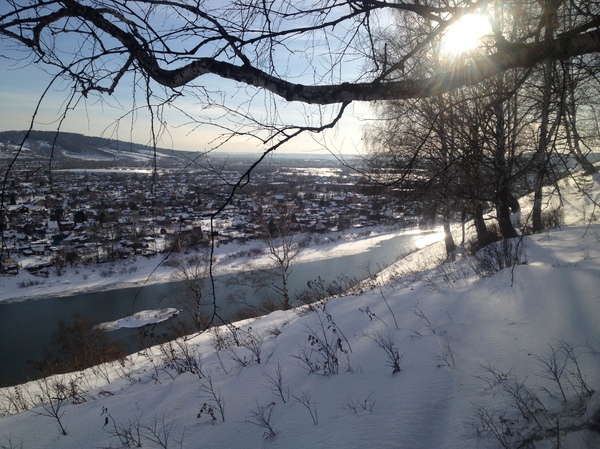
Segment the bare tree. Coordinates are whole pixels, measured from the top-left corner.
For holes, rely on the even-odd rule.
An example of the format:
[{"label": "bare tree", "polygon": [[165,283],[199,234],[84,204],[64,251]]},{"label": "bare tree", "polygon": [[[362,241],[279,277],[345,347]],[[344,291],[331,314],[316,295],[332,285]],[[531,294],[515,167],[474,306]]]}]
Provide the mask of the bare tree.
[{"label": "bare tree", "polygon": [[[442,216],[447,236],[449,232],[449,222],[457,212],[473,219],[480,245],[486,244],[493,238],[487,230],[483,217],[487,202],[494,204],[499,230],[504,238],[517,237],[513,216],[517,217],[520,209],[516,196],[530,192],[534,193],[533,231],[541,229],[541,210],[544,187],[566,173],[557,169],[555,161],[561,141],[566,141],[566,154],[573,154],[583,168],[591,165],[576,146],[578,133],[571,118],[561,120],[562,115],[577,118],[576,102],[573,97],[574,85],[566,73],[561,77],[557,72],[558,63],[549,57],[539,68],[515,69],[501,73],[474,86],[465,86],[432,99],[419,99],[401,103],[387,102],[379,105],[377,111],[382,123],[371,127],[366,140],[372,152],[369,163],[375,166],[377,172],[372,179],[417,195],[420,202],[428,201],[436,205]],[[497,45],[507,39],[514,40],[525,34],[536,40],[552,38],[567,21],[558,19],[558,11],[566,17],[566,2],[539,2],[496,3],[491,13],[494,19],[491,34],[481,46],[458,58],[454,64],[459,66],[487,49],[485,45]],[[430,35],[430,29],[411,24],[382,36],[388,54],[398,52],[407,36],[415,40]],[[413,64],[413,71],[439,71],[444,69],[433,42],[429,42],[430,46],[429,59],[423,58]],[[452,248],[453,242],[447,237],[446,245],[448,253]],[[560,62],[572,70],[572,61]]]},{"label": "bare tree", "polygon": [[[256,212],[255,220],[260,224],[257,230],[260,239],[266,246],[264,254],[268,260],[260,259],[252,259],[246,264],[245,268],[229,281],[230,285],[242,288],[233,295],[238,302],[243,302],[249,308],[251,313],[258,311],[263,313],[281,309],[286,310],[292,308],[292,299],[290,293],[289,278],[296,259],[307,244],[307,237],[299,232],[299,228],[295,220],[294,205],[282,203],[269,206],[260,206]],[[246,301],[246,294],[252,290],[255,298],[262,298],[260,302],[254,301]]]},{"label": "bare tree", "polygon": [[[503,39],[490,46],[489,51],[457,69],[453,67],[413,79],[407,76],[410,63],[427,52],[430,43],[440,39],[447,27],[466,13],[478,11],[483,7],[496,8],[498,4],[437,1],[426,4],[369,0],[332,0],[322,4],[309,1],[251,2],[191,2],[180,0],[98,0],[94,1],[52,0],[40,2],[33,0],[8,0],[0,19],[0,35],[32,53],[31,57],[74,81],[78,90],[85,95],[95,92],[112,94],[129,73],[138,73],[143,80],[168,88],[174,94],[163,99],[170,103],[188,85],[209,104],[215,104],[209,92],[203,92],[202,78],[211,74],[271,92],[285,100],[324,105],[328,104],[435,96],[464,85],[471,85],[517,67],[531,67],[548,60],[559,60],[600,52],[597,3],[573,1],[578,20],[558,35],[529,36],[530,29],[510,40]],[[405,42],[403,53],[380,58],[382,50],[375,44],[373,30],[386,25],[389,14],[397,14],[410,20],[430,23],[432,31],[426,38]],[[355,79],[340,79],[345,69],[357,56],[374,62],[373,69]],[[302,72],[308,67],[315,74],[310,83],[296,82],[290,59],[302,61]],[[322,41],[323,32],[332,34],[336,39]],[[558,7],[571,2],[556,0]],[[318,71],[319,64],[325,64],[323,72]]]},{"label": "bare tree", "polygon": [[179,288],[180,294],[178,297],[181,304],[185,311],[191,316],[195,331],[201,331],[206,329],[208,321],[207,316],[209,313],[206,309],[210,304],[210,295],[206,292],[206,288],[209,274],[209,259],[208,252],[204,251],[197,255],[186,257],[182,255],[177,258],[176,269],[171,279],[181,282]]},{"label": "bare tree", "polygon": [[291,308],[291,302],[289,288],[289,278],[292,266],[295,260],[305,246],[305,238],[293,231],[294,223],[293,205],[277,205],[268,214],[265,210],[261,209],[259,213],[260,220],[262,227],[262,239],[267,244],[268,250],[268,255],[277,271],[281,286],[275,287],[278,291],[282,298],[282,306],[285,311]]}]

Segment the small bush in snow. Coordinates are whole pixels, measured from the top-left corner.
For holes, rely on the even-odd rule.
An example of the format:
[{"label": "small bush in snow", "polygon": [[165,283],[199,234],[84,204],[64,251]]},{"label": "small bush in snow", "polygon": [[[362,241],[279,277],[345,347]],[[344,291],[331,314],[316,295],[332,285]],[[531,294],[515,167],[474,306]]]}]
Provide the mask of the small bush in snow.
[{"label": "small bush in snow", "polygon": [[31,279],[27,280],[19,281],[17,284],[19,288],[26,288],[39,285],[43,285],[44,281],[43,281]]},{"label": "small bush in snow", "polygon": [[393,337],[388,330],[385,334],[376,330],[372,335],[367,336],[374,341],[378,347],[382,349],[385,353],[387,357],[387,365],[393,369],[392,373],[395,374],[401,371],[400,365],[403,355],[400,355]]},{"label": "small bush in snow", "polygon": [[518,239],[505,239],[491,244],[477,252],[473,257],[473,271],[481,277],[488,277],[502,270],[525,262],[524,246],[522,241]]},{"label": "small bush in snow", "polygon": [[4,388],[0,389],[0,412],[0,416],[6,416],[19,413],[28,410],[32,405],[27,398],[27,393],[21,385],[17,385],[10,388]]},{"label": "small bush in snow", "polygon": [[579,359],[582,354],[574,346],[560,341],[557,349],[551,345],[549,353],[542,356],[534,355],[540,368],[537,378],[541,379],[542,385],[533,388],[509,373],[503,373],[491,367],[486,368],[488,375],[480,377],[487,383],[491,393],[502,398],[498,409],[490,409],[477,404],[473,407],[478,422],[476,430],[492,434],[504,448],[532,447],[535,441],[549,441],[553,448],[564,448],[562,440],[569,433],[593,428],[595,424],[593,416],[598,410],[588,410],[590,399],[594,392],[581,369]]},{"label": "small bush in snow", "polygon": [[37,405],[30,412],[39,415],[49,417],[55,419],[61,435],[66,436],[67,432],[63,420],[64,412],[63,407],[70,399],[72,394],[69,388],[59,380],[48,378],[44,378],[36,381],[37,392],[32,395],[33,402]]},{"label": "small bush in snow", "polygon": [[295,357],[300,361],[300,365],[305,368],[311,373],[316,373],[321,372],[326,375],[339,373],[340,358],[344,355],[348,357],[351,350],[349,343],[343,333],[335,323],[331,315],[327,310],[325,304],[322,304],[321,311],[317,313],[318,321],[317,325],[313,327],[307,325],[308,335],[307,344],[303,345],[298,353]]},{"label": "small bush in snow", "polygon": [[446,336],[440,344],[440,352],[435,354],[435,356],[438,361],[438,367],[445,366],[452,368],[455,368],[455,363],[454,354],[449,341]]},{"label": "small bush in snow", "polygon": [[294,399],[301,404],[309,411],[312,421],[314,425],[318,425],[318,415],[316,407],[316,400],[312,399],[311,394],[306,392],[302,392],[299,396],[292,395]]},{"label": "small bush in snow", "polygon": [[275,404],[275,401],[266,406],[260,406],[257,402],[256,410],[250,410],[250,416],[245,421],[260,428],[264,429],[263,438],[266,439],[271,439],[276,436],[276,432],[273,427],[272,422],[272,415]]},{"label": "small bush in snow", "polygon": [[[263,343],[263,338],[250,327],[246,330],[238,330],[237,339],[237,347],[231,345],[227,348],[227,352],[230,359],[236,362],[240,366],[246,366],[253,363],[261,364],[262,359],[261,358]],[[241,352],[245,350],[250,352],[245,354]]]},{"label": "small bush in snow", "polygon": [[169,369],[175,371],[178,375],[187,372],[196,375],[200,378],[204,377],[202,370],[202,365],[201,354],[196,351],[198,350],[191,346],[184,340],[179,339],[159,345],[165,369]]},{"label": "small bush in snow", "polygon": [[268,383],[267,388],[276,393],[281,399],[285,404],[289,399],[289,389],[284,389],[283,382],[283,369],[279,363],[278,363],[272,375],[265,375]]},{"label": "small bush in snow", "polygon": [[[354,278],[350,278],[346,276],[340,276],[335,280],[327,284],[320,276],[317,279],[309,281],[306,288],[297,294],[297,300],[299,304],[311,305],[319,301],[335,297],[343,294],[358,284],[358,280]],[[313,311],[315,310],[312,306],[307,309]]]},{"label": "small bush in snow", "polygon": [[22,449],[23,447],[22,442],[18,444],[13,442],[11,436],[7,437],[5,436],[4,438],[6,443],[0,444],[0,449]]},{"label": "small bush in snow", "polygon": [[101,415],[105,417],[105,420],[103,428],[112,436],[117,439],[122,446],[126,448],[133,447],[142,447],[141,422],[141,414],[133,420],[129,420],[126,424],[117,423],[106,407],[103,407]]},{"label": "small bush in snow", "polygon": [[225,420],[225,402],[220,390],[214,385],[213,380],[210,374],[208,374],[201,385],[200,390],[203,395],[207,400],[203,404],[197,416],[200,418],[203,413],[207,413],[214,418],[217,411],[223,423]]},{"label": "small bush in snow", "polygon": [[173,425],[173,421],[166,421],[164,414],[160,420],[156,416],[152,422],[143,426],[144,432],[144,436],[146,439],[164,449],[168,449]]},{"label": "small bush in snow", "polygon": [[[438,333],[437,326],[437,322],[432,322],[425,314],[421,305],[416,305],[411,311],[419,320],[426,330],[435,335]],[[413,327],[414,328],[409,329],[417,336],[422,336],[423,334]]]},{"label": "small bush in snow", "polygon": [[366,399],[362,400],[357,400],[353,398],[349,397],[346,398],[346,402],[344,403],[343,408],[351,411],[356,414],[358,414],[360,410],[365,411],[372,412],[375,406],[375,402],[372,398],[373,393],[371,393]]},{"label": "small bush in snow", "polygon": [[556,208],[558,209],[553,209],[542,212],[542,226],[544,230],[548,230],[558,228],[564,224],[564,212],[562,208]]},{"label": "small bush in snow", "polygon": [[212,342],[213,348],[217,351],[228,349],[234,347],[239,346],[237,336],[238,328],[233,328],[230,330],[224,330],[220,327],[213,327],[210,331],[212,335]]}]

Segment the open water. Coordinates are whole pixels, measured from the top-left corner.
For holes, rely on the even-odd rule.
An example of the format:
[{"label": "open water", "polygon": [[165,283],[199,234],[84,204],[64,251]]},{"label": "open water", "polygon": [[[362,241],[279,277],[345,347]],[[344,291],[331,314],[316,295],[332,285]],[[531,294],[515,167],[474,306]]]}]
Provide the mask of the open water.
[{"label": "open water", "polygon": [[[51,346],[53,332],[57,331],[59,320],[69,323],[77,313],[93,323],[114,321],[139,311],[167,307],[180,307],[179,301],[181,284],[172,282],[145,286],[84,293],[69,296],[0,304],[0,387],[23,382],[33,375],[33,369],[28,361],[40,361]],[[376,273],[396,260],[414,251],[423,234],[409,232],[383,241],[365,252],[293,265],[290,277],[290,295],[306,288],[308,282],[320,278],[327,284],[343,277],[363,279],[370,273]],[[167,321],[140,329],[120,329],[110,332],[110,337],[121,342],[130,354],[150,345],[151,339],[141,337],[142,332],[158,334],[165,332],[179,320],[186,320],[186,314],[182,313]],[[236,275],[230,274],[216,277],[216,296],[220,314],[229,320],[233,317],[240,304],[232,303],[229,299],[232,290],[227,281]],[[261,301],[252,288],[245,291],[246,301],[250,303]]]}]

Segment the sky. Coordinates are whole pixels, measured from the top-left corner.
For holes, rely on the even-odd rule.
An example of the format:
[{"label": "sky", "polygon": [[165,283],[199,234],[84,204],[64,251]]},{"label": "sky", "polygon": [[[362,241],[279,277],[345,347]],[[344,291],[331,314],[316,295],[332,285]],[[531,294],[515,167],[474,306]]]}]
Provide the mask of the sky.
[{"label": "sky", "polygon": [[[252,127],[253,122],[302,125],[319,125],[321,116],[326,123],[336,116],[336,106],[320,107],[274,100],[260,92],[211,75],[205,75],[194,82],[200,86],[189,90],[160,112],[168,127],[152,126],[151,116],[145,106],[144,92],[139,92],[139,84],[130,76],[126,75],[113,95],[91,95],[87,98],[77,97],[76,104],[61,125],[61,130],[151,145],[153,135],[159,135],[158,146],[183,150],[205,151],[212,150],[263,152],[266,148],[257,135],[265,136]],[[356,33],[356,24],[350,21],[309,36],[305,33],[292,39],[282,38],[277,50],[269,55],[278,73],[288,80],[301,83],[353,81],[364,75],[364,59]],[[26,60],[15,63],[10,57],[20,58],[9,42],[0,42],[0,115],[0,130],[27,129],[38,100],[52,79],[52,74]],[[365,125],[375,118],[369,103],[354,102],[347,110],[336,128],[319,134],[303,134],[281,148],[278,152],[297,153],[304,152],[344,154],[366,153],[362,137]],[[60,80],[52,86],[41,104],[34,125],[34,129],[55,130],[63,115],[70,88],[68,81]],[[446,50],[458,54],[476,46],[482,36],[489,32],[489,19],[482,15],[467,15],[472,19],[468,24],[458,23],[448,30]],[[150,18],[154,27],[166,29],[173,24],[180,26],[181,17],[173,13],[173,9],[155,9]],[[223,139],[223,131],[237,130],[242,118],[231,111],[243,111],[251,116],[250,126],[234,138]],[[84,43],[73,33],[58,39],[67,51],[75,52],[90,42]],[[372,24],[378,23],[383,30],[390,26],[393,16],[386,12],[371,16]],[[202,97],[204,88],[213,93],[209,101],[223,102],[227,109],[207,108],[207,99]],[[225,4],[222,0],[207,0],[204,7],[218,11]],[[293,27],[305,24],[305,18],[296,18],[282,27]],[[168,42],[176,50],[183,50],[187,44],[178,40]],[[347,14],[346,6],[342,3],[331,14]],[[209,44],[202,49],[202,55],[212,51]],[[161,96],[161,88],[152,85],[154,93]],[[0,14],[7,7],[0,3]],[[257,58],[268,58],[259,51]],[[133,94],[133,85],[138,86],[137,94]],[[197,124],[200,117],[204,117],[203,124]],[[184,41],[196,39],[187,35]]]},{"label": "sky", "polygon": [[[128,112],[132,109],[132,90],[124,85],[114,96],[78,97],[79,101],[68,113],[61,126],[63,131],[113,138],[149,145],[151,133],[150,117],[144,108],[134,116]],[[0,131],[28,129],[39,101],[54,77],[38,65],[12,61],[0,58]],[[335,153],[355,153],[362,148],[362,127],[371,112],[367,104],[355,104],[350,107],[338,128],[317,136],[302,136],[284,147],[282,151],[292,153],[305,152],[326,153],[329,149]],[[220,133],[216,127],[197,126],[174,108],[166,108],[165,118],[169,125],[158,146],[182,150],[209,150]],[[48,91],[40,104],[33,129],[42,130],[55,130],[63,115],[66,102],[71,94],[70,87],[64,80],[58,80]],[[302,124],[311,119],[312,112],[305,112],[304,106],[290,103],[278,111],[283,120],[293,120]],[[219,149],[227,151],[260,151],[263,147],[248,137],[239,137]],[[195,98],[179,98],[175,105],[189,113],[203,109],[203,105]],[[232,82],[224,80],[211,80],[222,86],[228,91],[241,91]],[[233,107],[237,106],[236,98],[233,94],[228,103]],[[215,110],[215,116],[221,115],[221,111]],[[227,121],[221,121],[227,126]]]},{"label": "sky", "polygon": [[[75,105],[62,122],[61,129],[65,131],[105,137],[145,144],[151,143],[152,130],[150,116],[145,108],[143,95],[139,94],[134,102],[132,86],[135,80],[127,76],[122,79],[120,86],[113,95],[78,97]],[[0,40],[0,97],[0,131],[28,129],[39,99],[53,78],[54,69],[30,63],[30,59],[21,60],[24,54],[14,50],[14,43]],[[218,127],[192,124],[188,115],[195,117],[202,114],[222,126],[230,127],[240,120],[233,115],[216,109],[206,110],[203,100],[189,95],[177,99],[173,106],[162,110],[168,126],[158,143],[160,147],[200,151],[212,149],[222,132]],[[280,150],[288,153],[313,152],[355,153],[362,150],[362,129],[365,118],[371,116],[371,108],[366,104],[356,103],[348,109],[338,128],[316,136],[299,136]],[[209,90],[220,91],[228,107],[235,109],[244,104],[257,119],[273,116],[273,110],[267,111],[271,101],[262,95],[254,95],[243,86],[209,75],[198,81]],[[71,85],[63,80],[57,80],[48,91],[37,112],[34,129],[43,130],[55,130],[62,118],[67,100],[71,94]],[[280,102],[277,112],[282,122],[300,124],[315,124],[318,116],[332,117],[336,110],[330,107],[322,108],[306,106],[299,103],[287,104]],[[263,151],[262,143],[250,138],[241,136],[232,139],[218,149],[229,151]],[[313,74],[307,72],[311,80]],[[293,70],[298,70],[297,63]]]}]

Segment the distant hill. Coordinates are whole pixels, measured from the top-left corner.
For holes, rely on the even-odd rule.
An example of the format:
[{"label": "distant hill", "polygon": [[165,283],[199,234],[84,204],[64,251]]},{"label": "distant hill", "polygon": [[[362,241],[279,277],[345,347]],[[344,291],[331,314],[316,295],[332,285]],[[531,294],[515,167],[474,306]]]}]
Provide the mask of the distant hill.
[{"label": "distant hill", "polygon": [[[157,148],[156,152],[151,147],[134,143],[100,137],[86,136],[81,134],[62,132],[57,136],[55,132],[47,131],[31,131],[20,156],[21,159],[44,159],[52,157],[57,162],[70,167],[75,166],[92,164],[96,165],[115,164],[149,165],[155,157],[163,164],[170,162],[179,163],[187,161],[191,154],[181,151]],[[27,131],[6,131],[0,133],[0,158],[5,159],[15,154]]]}]

